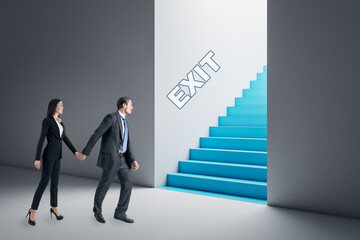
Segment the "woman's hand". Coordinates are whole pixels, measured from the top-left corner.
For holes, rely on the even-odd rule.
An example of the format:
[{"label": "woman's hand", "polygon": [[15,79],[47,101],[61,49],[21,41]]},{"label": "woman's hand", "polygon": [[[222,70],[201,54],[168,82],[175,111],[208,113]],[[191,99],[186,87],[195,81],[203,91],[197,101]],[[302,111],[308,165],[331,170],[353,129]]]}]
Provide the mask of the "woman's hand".
[{"label": "woman's hand", "polygon": [[40,161],[41,160],[36,160],[34,163],[35,169],[36,167],[39,171],[40,169],[40,164],[41,166]]},{"label": "woman's hand", "polygon": [[80,161],[83,161],[84,160],[86,156],[80,153],[76,152],[75,153],[75,154]]}]

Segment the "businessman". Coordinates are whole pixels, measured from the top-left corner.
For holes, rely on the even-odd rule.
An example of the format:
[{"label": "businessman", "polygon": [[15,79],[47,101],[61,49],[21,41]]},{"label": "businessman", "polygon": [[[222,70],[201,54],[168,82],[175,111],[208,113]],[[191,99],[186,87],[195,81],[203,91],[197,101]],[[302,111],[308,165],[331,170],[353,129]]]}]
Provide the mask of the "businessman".
[{"label": "businessman", "polygon": [[79,156],[82,160],[89,155],[97,141],[102,137],[100,151],[97,163],[97,166],[102,168],[102,174],[95,193],[93,210],[96,220],[101,223],[105,223],[105,220],[102,214],[102,204],[106,194],[116,174],[120,182],[121,188],[119,200],[114,214],[114,218],[128,223],[132,223],[135,221],[127,217],[126,213],[129,204],[132,187],[132,176],[131,167],[135,171],[139,168],[139,164],[135,160],[130,141],[128,126],[126,120],[126,115],[131,115],[133,108],[131,99],[127,97],[121,97],[117,102],[117,111],[106,115],[99,126],[94,132],[82,152]]}]

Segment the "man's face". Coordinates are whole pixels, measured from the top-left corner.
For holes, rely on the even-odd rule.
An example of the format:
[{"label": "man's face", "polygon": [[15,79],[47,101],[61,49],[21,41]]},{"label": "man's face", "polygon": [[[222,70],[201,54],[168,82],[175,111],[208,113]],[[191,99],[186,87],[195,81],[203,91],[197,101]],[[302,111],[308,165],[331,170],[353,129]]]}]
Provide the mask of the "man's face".
[{"label": "man's face", "polygon": [[127,115],[131,115],[133,108],[132,102],[133,101],[129,100],[127,105],[124,104],[123,107],[124,105],[125,112]]}]

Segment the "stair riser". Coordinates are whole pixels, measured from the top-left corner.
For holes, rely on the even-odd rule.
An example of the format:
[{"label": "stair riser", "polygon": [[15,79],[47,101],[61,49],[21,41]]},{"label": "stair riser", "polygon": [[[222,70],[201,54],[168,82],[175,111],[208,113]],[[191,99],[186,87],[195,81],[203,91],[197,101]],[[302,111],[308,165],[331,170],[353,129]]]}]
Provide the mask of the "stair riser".
[{"label": "stair riser", "polygon": [[200,138],[200,148],[204,148],[223,149],[242,150],[253,151],[267,151],[267,140],[265,139],[241,139],[231,138],[227,139],[211,138]]},{"label": "stair riser", "polygon": [[255,128],[247,127],[241,127],[222,126],[218,127],[210,127],[209,130],[209,136],[212,137],[230,137],[249,138],[267,138],[267,128],[259,128],[253,127]]},{"label": "stair riser", "polygon": [[267,80],[267,75],[263,73],[257,73],[257,81],[262,81]]},{"label": "stair riser", "polygon": [[179,161],[179,172],[186,173],[212,176],[232,178],[250,180],[267,182],[267,168],[250,167],[238,166],[233,166],[217,164],[202,163],[187,161]]},{"label": "stair riser", "polygon": [[235,107],[240,107],[249,106],[247,107],[254,106],[258,106],[267,107],[267,97],[249,97],[245,98],[235,98]]},{"label": "stair riser", "polygon": [[219,126],[266,126],[267,124],[267,116],[265,115],[255,115],[251,116],[232,116],[222,117],[224,116],[219,117]]},{"label": "stair riser", "polygon": [[265,81],[250,81],[250,89],[257,89],[266,90],[267,88],[267,82]]},{"label": "stair riser", "polygon": [[246,164],[258,165],[267,166],[267,153],[257,152],[239,152],[210,150],[200,149],[190,149],[189,156],[190,160],[205,161],[209,161],[229,163]]},{"label": "stair riser", "polygon": [[184,176],[180,176],[169,174],[167,176],[167,185],[169,186],[185,188],[204,191],[226,194],[234,195],[253,198],[263,199],[267,199],[267,191],[266,186],[252,185],[254,184],[238,183],[218,180],[206,179]]},{"label": "stair riser", "polygon": [[267,97],[267,91],[261,90],[255,89],[257,90],[251,89],[244,89],[243,92],[243,96],[244,98],[251,97]]},{"label": "stair riser", "polygon": [[240,116],[257,115],[267,115],[267,107],[265,106],[246,106],[242,107],[227,107],[227,116]]}]

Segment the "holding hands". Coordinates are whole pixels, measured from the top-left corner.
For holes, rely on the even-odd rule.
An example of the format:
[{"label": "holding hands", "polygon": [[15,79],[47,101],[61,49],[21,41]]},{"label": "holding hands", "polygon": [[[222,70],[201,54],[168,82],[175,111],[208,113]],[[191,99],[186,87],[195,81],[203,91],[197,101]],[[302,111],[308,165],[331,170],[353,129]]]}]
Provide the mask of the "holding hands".
[{"label": "holding hands", "polygon": [[80,161],[81,161],[85,160],[86,156],[84,154],[77,152],[75,154]]},{"label": "holding hands", "polygon": [[[86,157],[87,156],[81,153],[77,152],[75,154],[80,161],[86,160],[85,159]],[[138,171],[139,165],[137,162],[138,161],[134,161],[132,165],[135,172],[137,169]],[[38,161],[39,166],[40,168],[40,161]],[[35,168],[36,166],[36,161],[35,163]],[[39,169],[38,166],[37,168]]]},{"label": "holding hands", "polygon": [[41,166],[40,160],[35,160],[34,164],[35,168],[38,168],[36,169],[40,170],[40,164]]},{"label": "holding hands", "polygon": [[[81,161],[85,160],[86,156],[86,155],[83,154],[78,152],[75,152],[75,154],[80,161]],[[132,165],[133,166],[133,170],[135,171],[138,170],[139,166],[138,162],[136,161],[134,161]],[[36,162],[38,161],[35,161],[35,167],[39,169],[40,168],[40,161],[37,162],[39,162],[38,165],[39,167],[37,167]]]},{"label": "holding hands", "polygon": [[[80,160],[83,161],[86,157],[86,156],[78,152],[75,152],[76,157]],[[34,165],[36,169],[40,170],[41,162],[40,160],[35,160]]]}]

